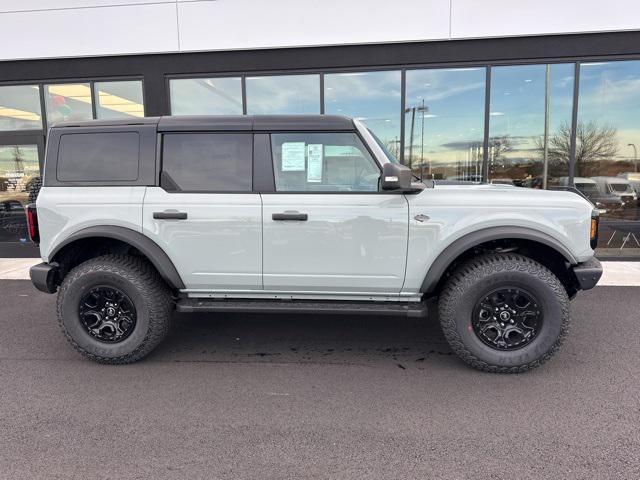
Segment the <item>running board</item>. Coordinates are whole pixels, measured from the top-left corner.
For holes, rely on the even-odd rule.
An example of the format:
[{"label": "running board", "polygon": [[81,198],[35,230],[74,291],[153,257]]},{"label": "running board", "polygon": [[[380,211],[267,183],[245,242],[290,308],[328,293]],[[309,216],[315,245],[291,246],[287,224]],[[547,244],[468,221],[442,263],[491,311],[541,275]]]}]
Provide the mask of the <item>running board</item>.
[{"label": "running board", "polygon": [[259,313],[311,313],[316,314],[394,316],[415,317],[427,317],[427,309],[424,303],[412,302],[367,302],[345,301],[328,301],[324,302],[299,300],[257,300],[182,298],[176,304],[177,311],[183,313],[208,312],[236,312]]}]

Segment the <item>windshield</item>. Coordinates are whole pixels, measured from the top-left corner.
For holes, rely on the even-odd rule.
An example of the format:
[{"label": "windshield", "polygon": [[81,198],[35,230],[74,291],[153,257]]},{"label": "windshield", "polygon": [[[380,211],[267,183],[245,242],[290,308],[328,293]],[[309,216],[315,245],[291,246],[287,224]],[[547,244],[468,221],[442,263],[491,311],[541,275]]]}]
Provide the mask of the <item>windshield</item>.
[{"label": "windshield", "polygon": [[600,192],[595,184],[585,183],[575,183],[576,187],[580,190],[586,193],[589,193],[596,194]]},{"label": "windshield", "polygon": [[631,188],[630,185],[621,183],[612,183],[611,182],[610,187],[612,191],[624,193],[625,192],[631,192]]},{"label": "windshield", "polygon": [[399,163],[399,162],[396,157],[392,154],[378,137],[367,127],[367,130],[369,133],[374,139],[378,145],[383,151],[390,162],[395,163]]}]

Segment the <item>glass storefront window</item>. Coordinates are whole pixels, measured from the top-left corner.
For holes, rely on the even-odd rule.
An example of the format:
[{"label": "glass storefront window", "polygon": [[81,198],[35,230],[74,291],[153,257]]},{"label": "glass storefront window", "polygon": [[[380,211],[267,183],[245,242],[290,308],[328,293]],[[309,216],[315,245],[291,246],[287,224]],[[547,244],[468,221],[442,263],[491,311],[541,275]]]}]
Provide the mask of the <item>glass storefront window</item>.
[{"label": "glass storefront window", "polygon": [[24,209],[28,202],[29,191],[32,184],[39,176],[39,164],[38,149],[36,145],[15,144],[17,145],[0,145],[0,242],[17,242],[24,243],[29,242]]},{"label": "glass storefront window", "polygon": [[247,114],[320,114],[320,88],[319,75],[289,75],[285,76],[272,76],[246,77]]},{"label": "glass storefront window", "polygon": [[96,117],[99,119],[112,119],[136,117],[144,117],[143,94],[142,81],[111,81],[109,82],[94,82],[94,94],[96,101]]},{"label": "glass storefront window", "polygon": [[42,122],[40,98],[40,90],[38,86],[34,85],[22,85],[18,86],[6,86],[0,87],[0,131],[42,129]]},{"label": "glass storefront window", "polygon": [[53,84],[45,86],[45,102],[47,117],[47,121],[49,126],[62,121],[74,121],[91,120],[93,116],[92,109],[92,99],[90,85],[89,83],[79,83],[77,84]]},{"label": "glass storefront window", "polygon": [[600,233],[597,251],[599,256],[640,255],[640,211],[638,207],[638,198],[640,194],[640,169],[637,150],[640,145],[640,119],[636,113],[640,107],[640,61],[613,61],[581,64],[578,109],[578,120],[576,128],[575,184],[601,211]]},{"label": "glass storefront window", "polygon": [[444,69],[407,70],[406,74],[405,123],[405,147],[404,158],[405,164],[411,166],[415,174],[423,178],[480,181],[482,177],[485,98],[486,68],[455,68]]},{"label": "glass storefront window", "polygon": [[171,115],[243,115],[241,78],[237,77],[229,78],[204,78],[182,79],[171,79],[169,83],[170,89]]},{"label": "glass storefront window", "polygon": [[325,113],[351,116],[364,122],[381,140],[391,153],[400,159],[401,87],[401,71],[380,71],[378,72],[360,72],[333,74],[327,74],[324,78],[324,87]]},{"label": "glass storefront window", "polygon": [[557,64],[553,65],[530,65],[493,67],[491,75],[491,90],[489,152],[489,181],[533,188],[548,188],[566,184],[569,170],[569,152],[563,149],[562,139],[571,132],[574,64]]}]

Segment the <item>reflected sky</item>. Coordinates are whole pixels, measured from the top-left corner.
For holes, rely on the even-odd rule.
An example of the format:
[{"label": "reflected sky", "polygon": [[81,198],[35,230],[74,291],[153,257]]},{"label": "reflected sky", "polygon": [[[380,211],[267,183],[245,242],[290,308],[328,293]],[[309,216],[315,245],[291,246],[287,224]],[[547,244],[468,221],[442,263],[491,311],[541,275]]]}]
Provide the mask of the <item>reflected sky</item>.
[{"label": "reflected sky", "polygon": [[[457,69],[442,69],[408,70],[406,75],[405,128],[405,160],[412,159],[412,164],[420,163],[422,156],[429,167],[446,166],[452,167],[477,157],[479,148],[483,140],[484,122],[485,86],[486,68],[459,68]],[[448,172],[452,174],[461,172]]]},{"label": "reflected sky", "polygon": [[351,116],[362,120],[382,141],[392,152],[397,153],[400,137],[401,79],[400,71],[381,71],[379,72],[366,72],[335,74],[328,74],[324,76],[325,94],[325,113]]},{"label": "reflected sky", "polygon": [[246,82],[247,110],[248,114],[320,114],[320,86],[319,75],[288,75],[286,76],[275,76],[247,77]]},{"label": "reflected sky", "polygon": [[242,86],[240,77],[223,78],[175,79],[170,80],[171,115],[242,115],[243,111],[242,100]]},{"label": "reflected sky", "polygon": [[608,125],[616,128],[616,142],[618,146],[618,158],[633,159],[634,154],[633,148],[628,146],[630,142],[640,149],[640,118],[637,113],[640,106],[640,61],[616,61],[610,62],[586,63],[581,65],[580,78],[580,89],[578,119],[583,122],[596,121],[603,125]]}]

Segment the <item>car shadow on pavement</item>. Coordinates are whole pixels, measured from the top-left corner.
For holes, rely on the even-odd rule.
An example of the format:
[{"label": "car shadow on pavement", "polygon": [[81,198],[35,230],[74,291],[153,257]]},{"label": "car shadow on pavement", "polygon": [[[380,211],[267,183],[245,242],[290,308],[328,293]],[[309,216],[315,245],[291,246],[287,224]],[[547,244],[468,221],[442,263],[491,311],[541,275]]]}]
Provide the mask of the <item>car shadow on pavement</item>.
[{"label": "car shadow on pavement", "polygon": [[413,319],[392,317],[282,314],[176,314],[172,330],[167,339],[151,357],[155,361],[186,362],[249,362],[282,363],[371,364],[395,365],[402,369],[419,367],[437,357],[450,357],[452,353],[442,334],[437,318],[433,315],[428,318]]}]

